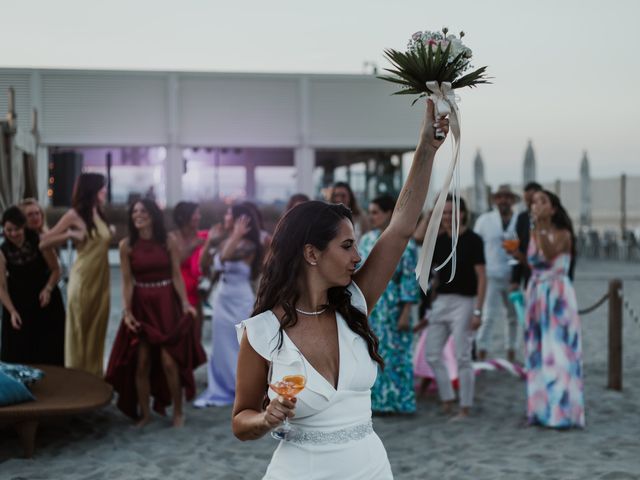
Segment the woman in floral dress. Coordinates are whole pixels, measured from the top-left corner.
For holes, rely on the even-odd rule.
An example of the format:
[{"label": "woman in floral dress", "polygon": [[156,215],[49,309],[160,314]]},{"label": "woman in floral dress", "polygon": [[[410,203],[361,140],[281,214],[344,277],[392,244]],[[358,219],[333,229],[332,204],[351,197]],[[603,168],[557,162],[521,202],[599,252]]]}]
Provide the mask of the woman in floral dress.
[{"label": "woman in floral dress", "polygon": [[525,349],[527,376],[527,415],[529,423],[555,428],[585,427],[583,383],[581,325],[577,310],[577,303],[572,281],[575,252],[575,239],[570,218],[555,194],[547,191],[540,191],[535,194],[532,209],[534,225],[528,250],[528,261],[533,273],[527,289],[527,306],[525,332]]},{"label": "woman in floral dress", "polygon": [[[385,363],[385,370],[379,370],[377,378],[372,390],[372,411],[383,413],[413,413],[417,409],[413,384],[412,343],[412,332],[410,324],[411,305],[419,301],[419,289],[414,270],[417,262],[417,247],[412,239],[405,250],[390,282],[374,308],[369,318],[370,325],[379,340],[379,352]],[[369,206],[369,217],[373,229],[362,237],[358,248],[364,260],[369,255],[380,235],[389,224],[396,200],[389,196],[382,196],[373,200]]]}]

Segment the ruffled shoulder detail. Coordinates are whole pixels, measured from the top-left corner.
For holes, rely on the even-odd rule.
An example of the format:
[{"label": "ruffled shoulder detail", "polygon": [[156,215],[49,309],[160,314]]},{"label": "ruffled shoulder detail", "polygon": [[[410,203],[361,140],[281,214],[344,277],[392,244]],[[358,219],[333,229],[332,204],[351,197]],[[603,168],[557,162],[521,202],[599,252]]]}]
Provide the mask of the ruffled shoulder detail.
[{"label": "ruffled shoulder detail", "polygon": [[351,294],[351,305],[359,310],[366,315],[368,315],[367,308],[367,304],[364,295],[356,283],[352,281],[350,285],[346,288]]},{"label": "ruffled shoulder detail", "polygon": [[266,311],[243,321],[236,325],[236,330],[238,342],[240,342],[246,330],[248,340],[253,349],[266,360],[270,360],[272,352],[274,351],[278,343],[279,322],[275,316],[271,311]]}]

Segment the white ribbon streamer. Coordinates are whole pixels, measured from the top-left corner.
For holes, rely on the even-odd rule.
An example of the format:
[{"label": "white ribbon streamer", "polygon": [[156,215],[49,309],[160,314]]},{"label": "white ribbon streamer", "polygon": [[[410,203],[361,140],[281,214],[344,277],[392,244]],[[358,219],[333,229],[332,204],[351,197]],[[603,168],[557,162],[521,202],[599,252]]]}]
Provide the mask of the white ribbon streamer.
[{"label": "white ribbon streamer", "polygon": [[460,115],[456,102],[456,98],[450,82],[444,82],[440,84],[436,81],[425,82],[427,87],[432,93],[428,97],[433,101],[435,118],[437,120],[449,114],[449,124],[453,145],[452,159],[442,188],[435,204],[423,243],[416,268],[416,276],[422,289],[426,293],[428,289],[434,250],[448,193],[452,189],[453,206],[452,225],[452,248],[450,254],[443,263],[434,269],[438,271],[451,261],[451,274],[448,282],[452,281],[455,276],[456,266],[456,249],[458,240],[460,220],[460,188],[459,165],[460,141]]}]

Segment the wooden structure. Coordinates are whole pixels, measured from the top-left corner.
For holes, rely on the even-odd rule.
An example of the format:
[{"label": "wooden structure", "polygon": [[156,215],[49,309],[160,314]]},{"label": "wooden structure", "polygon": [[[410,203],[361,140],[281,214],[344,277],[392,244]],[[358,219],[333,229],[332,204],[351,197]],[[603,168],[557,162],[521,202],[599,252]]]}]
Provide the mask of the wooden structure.
[{"label": "wooden structure", "polygon": [[11,86],[8,90],[8,106],[5,120],[0,121],[0,212],[8,206],[28,197],[38,198],[38,192],[36,182],[36,154],[39,142],[39,136],[37,126],[37,111],[33,109],[31,122],[32,126],[30,132],[25,132],[18,123],[16,109],[15,90]]},{"label": "wooden structure", "polygon": [[112,386],[92,374],[82,371],[54,366],[35,365],[45,372],[45,377],[30,388],[37,401],[0,407],[0,426],[10,426],[15,429],[20,439],[25,457],[29,458],[34,454],[37,428],[40,422],[49,418],[82,414],[103,407],[111,401],[113,391]]}]

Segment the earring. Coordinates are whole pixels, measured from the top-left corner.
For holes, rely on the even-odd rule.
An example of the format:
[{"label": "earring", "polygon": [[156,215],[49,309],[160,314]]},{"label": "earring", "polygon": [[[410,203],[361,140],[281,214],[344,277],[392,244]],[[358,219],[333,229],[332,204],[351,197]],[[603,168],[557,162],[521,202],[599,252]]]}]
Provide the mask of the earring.
[{"label": "earring", "polygon": [[317,262],[311,262],[309,263],[313,266],[316,266],[317,264]]}]

